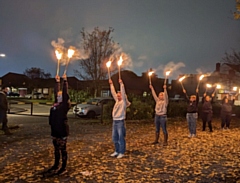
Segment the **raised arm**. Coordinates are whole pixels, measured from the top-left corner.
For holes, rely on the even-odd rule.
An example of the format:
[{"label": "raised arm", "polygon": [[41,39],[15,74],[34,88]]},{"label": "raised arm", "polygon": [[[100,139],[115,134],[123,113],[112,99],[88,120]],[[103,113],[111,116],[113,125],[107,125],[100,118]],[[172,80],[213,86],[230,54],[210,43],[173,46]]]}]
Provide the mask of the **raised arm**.
[{"label": "raised arm", "polygon": [[189,102],[190,99],[189,98],[185,89],[183,89],[183,93],[184,93],[188,102]]},{"label": "raised arm", "polygon": [[164,100],[166,104],[167,106],[168,104],[168,95],[166,87],[166,85],[163,86],[164,90]]},{"label": "raised arm", "polygon": [[111,93],[115,101],[117,101],[117,95],[115,89],[113,85],[113,83],[111,79],[109,79],[109,81]]},{"label": "raised arm", "polygon": [[62,90],[63,103],[68,103],[69,98],[68,91],[68,85],[67,78],[66,74],[64,75],[63,75],[62,79],[63,77],[63,90],[62,88],[63,92]]},{"label": "raised arm", "polygon": [[59,101],[57,99],[58,93],[60,90],[60,78],[57,74],[55,77],[56,84],[55,82],[54,93],[54,102],[56,103]]},{"label": "raised arm", "polygon": [[124,85],[121,79],[119,79],[120,88],[121,96],[122,94],[122,98],[126,103],[126,94]]},{"label": "raised arm", "polygon": [[158,98],[152,85],[149,85],[149,87],[151,90],[154,100],[157,102]]}]

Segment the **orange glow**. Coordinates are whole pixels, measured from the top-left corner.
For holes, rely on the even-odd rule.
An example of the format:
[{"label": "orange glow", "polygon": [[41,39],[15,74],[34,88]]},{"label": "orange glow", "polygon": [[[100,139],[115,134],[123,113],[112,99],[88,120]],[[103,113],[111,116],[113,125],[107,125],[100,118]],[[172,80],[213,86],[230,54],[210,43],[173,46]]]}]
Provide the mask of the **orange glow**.
[{"label": "orange glow", "polygon": [[121,66],[123,61],[122,56],[120,56],[120,58],[118,62],[118,66]]},{"label": "orange glow", "polygon": [[199,80],[202,80],[204,77],[204,75],[201,75],[199,78]]},{"label": "orange glow", "polygon": [[169,75],[171,72],[172,71],[167,71],[166,74],[166,76],[170,76]]},{"label": "orange glow", "polygon": [[55,53],[58,60],[60,60],[62,57],[62,53],[61,53],[57,50],[56,49]]},{"label": "orange glow", "polygon": [[151,76],[154,72],[153,71],[149,71],[148,75]]},{"label": "orange glow", "polygon": [[107,67],[109,68],[111,65],[111,61],[108,61],[106,64]]},{"label": "orange glow", "polygon": [[181,82],[187,77],[185,76],[184,76],[180,78],[179,81]]},{"label": "orange glow", "polygon": [[72,58],[73,55],[75,51],[71,49],[68,49],[68,58]]}]

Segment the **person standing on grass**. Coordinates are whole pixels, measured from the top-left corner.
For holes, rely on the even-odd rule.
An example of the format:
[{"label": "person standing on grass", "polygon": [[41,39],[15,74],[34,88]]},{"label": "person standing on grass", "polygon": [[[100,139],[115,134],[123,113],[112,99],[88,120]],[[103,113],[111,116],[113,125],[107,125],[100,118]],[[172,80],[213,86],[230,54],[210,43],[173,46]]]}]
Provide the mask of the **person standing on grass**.
[{"label": "person standing on grass", "polygon": [[211,96],[213,97],[211,99],[210,96],[206,95],[206,92],[205,92],[202,99],[202,113],[201,115],[203,124],[202,129],[202,131],[205,131],[206,127],[206,123],[208,123],[208,125],[210,132],[213,132],[212,127],[212,117],[213,113],[212,108],[212,104],[214,100],[213,99],[215,95],[214,92],[213,92]]},{"label": "person standing on grass", "polygon": [[[53,106],[51,107],[50,111],[49,120],[49,124],[51,127],[51,135],[53,140],[52,140],[54,148],[54,154],[55,160],[54,165],[46,172],[52,173],[56,173],[57,175],[64,174],[66,171],[67,160],[68,158],[66,147],[67,143],[67,138],[69,134],[69,130],[67,114],[71,106],[70,99],[69,101],[68,89],[67,76],[63,74],[63,87],[61,92],[60,89],[60,77],[58,76],[55,77],[56,81],[55,89],[54,90],[55,102]],[[59,167],[60,155],[61,153],[62,161],[62,165],[60,169],[58,169]]]},{"label": "person standing on grass", "polygon": [[114,157],[121,158],[123,157],[126,150],[126,143],[125,139],[126,133],[125,123],[126,113],[126,108],[129,103],[128,102],[127,97],[125,93],[125,90],[124,85],[121,79],[119,79],[120,87],[120,91],[116,93],[113,83],[111,79],[109,79],[110,89],[111,89],[111,93],[115,101],[115,104],[113,108],[112,115],[113,120],[112,133],[112,138],[115,148],[115,152],[110,155],[110,156]]},{"label": "person standing on grass", "polygon": [[228,99],[227,96],[224,97],[222,101],[221,114],[221,128],[224,130],[226,126],[226,129],[229,129],[230,125],[230,123],[232,115],[232,108],[234,104],[235,98],[238,95],[233,96],[233,99],[231,100]]},{"label": "person standing on grass", "polygon": [[155,119],[154,119],[156,131],[155,129],[155,141],[152,143],[157,145],[160,133],[160,127],[162,128],[164,135],[164,141],[163,145],[166,146],[167,144],[168,138],[168,134],[166,126],[167,116],[168,97],[166,86],[167,85],[163,85],[164,92],[160,92],[158,96],[156,94],[154,89],[152,85],[149,86],[152,92],[153,97],[156,103],[155,108]]},{"label": "person standing on grass", "polygon": [[198,89],[196,89],[196,95],[191,95],[190,98],[188,96],[185,89],[183,89],[183,93],[185,93],[185,94],[188,102],[186,118],[188,123],[189,131],[189,136],[187,137],[196,137],[196,127],[198,116],[198,104],[199,100]]},{"label": "person standing on grass", "polygon": [[3,130],[5,135],[12,135],[12,134],[9,130],[7,123],[8,123],[7,115],[8,109],[8,105],[7,94],[9,90],[9,88],[5,86],[2,86],[2,90],[0,92],[0,123],[2,123],[2,130]]}]

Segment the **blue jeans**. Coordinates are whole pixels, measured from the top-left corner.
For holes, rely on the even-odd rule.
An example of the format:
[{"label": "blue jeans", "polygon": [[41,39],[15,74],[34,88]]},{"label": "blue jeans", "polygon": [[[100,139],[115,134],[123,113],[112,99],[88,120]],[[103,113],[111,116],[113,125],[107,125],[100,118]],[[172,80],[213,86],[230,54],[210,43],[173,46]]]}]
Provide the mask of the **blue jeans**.
[{"label": "blue jeans", "polygon": [[196,136],[196,124],[198,116],[198,114],[196,113],[187,113],[186,117],[188,124],[188,126],[190,134],[195,134]]},{"label": "blue jeans", "polygon": [[168,134],[166,127],[167,116],[166,115],[162,115],[160,116],[155,114],[155,118],[154,123],[155,121],[156,132],[159,133],[160,131],[160,126],[162,129],[164,134]]},{"label": "blue jeans", "polygon": [[112,139],[114,143],[115,148],[115,152],[119,153],[124,154],[126,150],[126,140],[125,142],[126,131],[125,127],[124,120],[113,120],[112,135]]}]

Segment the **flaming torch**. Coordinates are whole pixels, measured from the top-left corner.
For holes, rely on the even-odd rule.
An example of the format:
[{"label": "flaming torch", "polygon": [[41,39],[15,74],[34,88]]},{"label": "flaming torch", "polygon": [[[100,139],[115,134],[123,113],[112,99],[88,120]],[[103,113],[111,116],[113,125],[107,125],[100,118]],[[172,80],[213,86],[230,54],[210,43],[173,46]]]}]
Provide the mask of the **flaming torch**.
[{"label": "flaming torch", "polygon": [[152,84],[151,79],[151,75],[154,73],[151,68],[150,71],[148,72],[149,78],[149,82],[151,86]]},{"label": "flaming torch", "polygon": [[171,71],[167,71],[165,76],[164,85],[166,85],[166,82],[167,78],[169,75]]},{"label": "flaming torch", "polygon": [[201,75],[199,78],[198,85],[197,86],[197,90],[199,87],[200,82],[204,77],[204,75]]},{"label": "flaming torch", "polygon": [[212,87],[212,85],[210,84],[206,84],[206,89],[205,94],[207,91],[207,89]]},{"label": "flaming torch", "polygon": [[119,74],[119,79],[121,79],[120,69],[120,65],[121,67],[123,60],[121,55],[120,58],[118,62]]},{"label": "flaming torch", "polygon": [[186,77],[187,76],[184,76],[180,78],[179,81],[181,85],[183,90],[184,90],[184,88],[182,82]]},{"label": "flaming torch", "polygon": [[108,61],[106,64],[106,65],[108,69],[108,76],[110,80],[110,71],[111,61]]},{"label": "flaming torch", "polygon": [[59,63],[62,57],[62,53],[58,52],[58,50],[56,50],[55,53],[58,61],[57,66],[57,72],[56,74],[58,77],[59,73]]},{"label": "flaming torch", "polygon": [[65,69],[64,74],[65,76],[68,66],[68,65],[70,61],[70,60],[72,57],[75,51],[72,49],[68,49],[68,58]]},{"label": "flaming torch", "polygon": [[233,88],[233,91],[237,91],[237,87],[235,85]]}]

